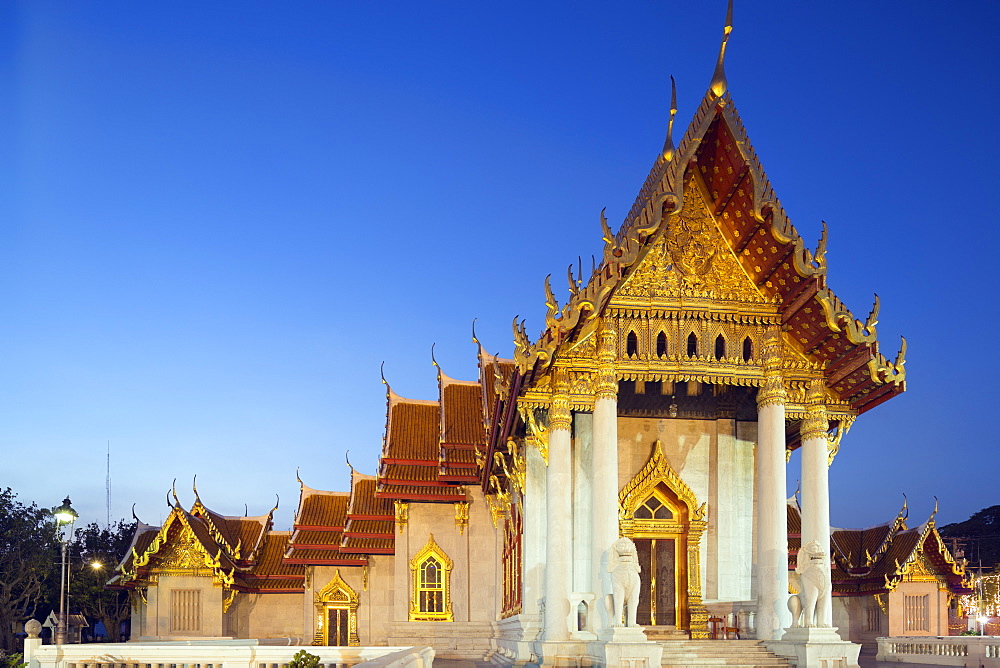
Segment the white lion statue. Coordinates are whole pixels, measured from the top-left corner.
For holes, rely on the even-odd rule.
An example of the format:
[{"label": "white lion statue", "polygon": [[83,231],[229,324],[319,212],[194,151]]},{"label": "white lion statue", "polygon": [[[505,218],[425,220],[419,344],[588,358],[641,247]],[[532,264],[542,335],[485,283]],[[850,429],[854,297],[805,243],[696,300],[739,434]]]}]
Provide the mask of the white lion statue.
[{"label": "white lion statue", "polygon": [[626,627],[637,627],[636,618],[640,587],[640,568],[636,547],[632,540],[627,537],[621,537],[613,543],[610,549],[607,569],[611,576],[613,608],[612,612],[611,627],[618,628],[622,626],[623,613],[625,613]]},{"label": "white lion statue", "polygon": [[795,571],[799,576],[803,598],[802,607],[802,627],[827,627],[825,612],[830,604],[831,579],[827,551],[815,539],[801,547],[798,553]]}]

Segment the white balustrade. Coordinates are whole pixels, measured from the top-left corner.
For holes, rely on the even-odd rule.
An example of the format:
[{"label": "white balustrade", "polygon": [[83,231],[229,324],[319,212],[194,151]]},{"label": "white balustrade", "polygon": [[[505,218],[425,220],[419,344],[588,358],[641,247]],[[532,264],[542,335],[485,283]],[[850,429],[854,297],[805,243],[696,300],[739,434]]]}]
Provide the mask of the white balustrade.
[{"label": "white balustrade", "polygon": [[969,636],[921,637],[901,637],[879,638],[877,660],[885,662],[899,662],[940,666],[958,666],[972,668],[1000,668],[1000,636]]},{"label": "white balustrade", "polygon": [[165,642],[101,643],[50,645],[40,645],[38,639],[25,640],[24,660],[28,663],[28,668],[285,668],[299,650],[304,650],[319,657],[320,668],[431,668],[435,652],[431,647],[348,647],[257,644],[254,640],[180,641]]}]

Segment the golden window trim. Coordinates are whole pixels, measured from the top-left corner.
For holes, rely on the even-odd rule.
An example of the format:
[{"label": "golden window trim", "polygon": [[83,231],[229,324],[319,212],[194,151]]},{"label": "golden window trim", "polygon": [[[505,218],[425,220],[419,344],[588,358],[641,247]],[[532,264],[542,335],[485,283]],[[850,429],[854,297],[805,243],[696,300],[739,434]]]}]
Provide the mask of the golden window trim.
[{"label": "golden window trim", "polygon": [[327,622],[330,610],[335,609],[347,610],[348,614],[348,646],[360,646],[358,627],[357,612],[360,600],[357,593],[342,577],[338,568],[332,579],[319,593],[315,594],[316,620],[313,645],[329,645],[329,630]]},{"label": "golden window trim", "polygon": [[[409,612],[409,621],[454,621],[451,596],[450,578],[454,563],[434,540],[433,534],[429,534],[428,542],[414,555],[410,562],[411,578],[411,592]],[[420,610],[420,592],[427,588],[421,587],[420,579],[421,567],[430,558],[436,559],[443,569],[441,591],[444,603],[442,612],[428,612]]]}]

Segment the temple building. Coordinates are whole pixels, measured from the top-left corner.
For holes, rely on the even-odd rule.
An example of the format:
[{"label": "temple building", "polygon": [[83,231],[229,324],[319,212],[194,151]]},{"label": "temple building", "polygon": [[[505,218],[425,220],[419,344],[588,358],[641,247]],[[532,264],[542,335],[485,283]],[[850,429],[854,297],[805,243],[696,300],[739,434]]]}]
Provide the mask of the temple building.
[{"label": "temple building", "polygon": [[[133,639],[297,637],[304,644],[433,645],[440,656],[547,665],[571,659],[619,665],[620,647],[634,647],[644,665],[656,664],[670,643],[707,640],[725,627],[805,666],[790,645],[818,644],[856,666],[858,643],[903,627],[908,634],[945,634],[948,604],[968,588],[963,570],[943,545],[932,520],[909,530],[903,517],[881,528],[830,531],[828,471],[856,418],[905,391],[904,344],[893,360],[882,354],[877,334],[878,299],[865,319],[857,318],[827,285],[826,226],[813,249],[792,224],[761,166],[727,87],[723,58],[732,22],[727,24],[715,74],[686,131],[674,142],[674,100],[663,146],[621,226],[612,231],[602,211],[603,253],[588,276],[568,268],[568,295],[561,304],[547,278],[545,328],[534,341],[515,319],[511,357],[492,356],[477,340],[479,378],[460,382],[437,368],[438,396],[425,401],[400,397],[387,385],[386,433],[376,474],[352,471],[349,491],[322,491],[303,483],[292,532],[273,532],[270,517],[222,517],[197,499],[189,511],[173,496],[171,513],[161,527],[141,526],[112,584],[134,591]],[[633,540],[641,570],[637,620],[646,632],[622,628],[610,604],[609,548],[622,535]],[[794,569],[800,545],[822,545],[815,568],[828,576],[817,592],[833,602],[816,608],[815,628],[797,629],[788,598],[803,586]],[[788,457],[801,450],[801,500],[787,499]]]}]

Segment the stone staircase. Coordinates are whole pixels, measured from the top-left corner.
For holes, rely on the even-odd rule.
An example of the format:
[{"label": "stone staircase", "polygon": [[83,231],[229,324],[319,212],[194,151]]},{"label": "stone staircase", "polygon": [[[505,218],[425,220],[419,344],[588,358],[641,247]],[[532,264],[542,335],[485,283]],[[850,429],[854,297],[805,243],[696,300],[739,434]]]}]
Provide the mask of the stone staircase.
[{"label": "stone staircase", "polygon": [[754,668],[792,666],[792,663],[769,652],[761,642],[754,640],[663,640],[655,639],[663,648],[661,667],[666,668],[693,666],[738,668]]}]

